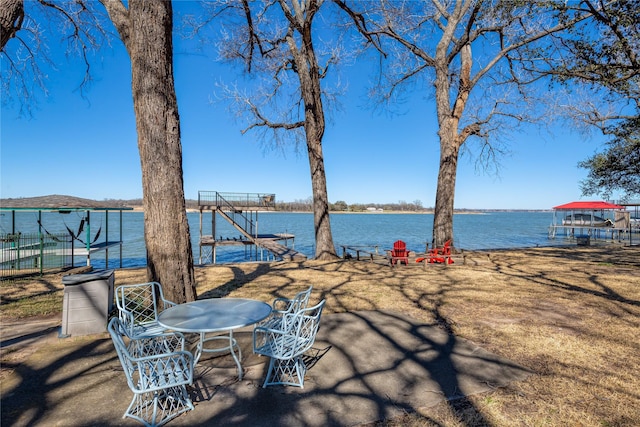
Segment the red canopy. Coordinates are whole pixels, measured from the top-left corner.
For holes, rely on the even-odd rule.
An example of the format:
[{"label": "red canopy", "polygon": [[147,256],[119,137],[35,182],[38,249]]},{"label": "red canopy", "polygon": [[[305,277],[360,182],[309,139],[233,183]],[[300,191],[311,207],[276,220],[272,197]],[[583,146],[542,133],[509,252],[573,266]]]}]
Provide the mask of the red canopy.
[{"label": "red canopy", "polygon": [[602,201],[576,201],[554,207],[553,210],[607,210],[624,209],[626,207]]}]

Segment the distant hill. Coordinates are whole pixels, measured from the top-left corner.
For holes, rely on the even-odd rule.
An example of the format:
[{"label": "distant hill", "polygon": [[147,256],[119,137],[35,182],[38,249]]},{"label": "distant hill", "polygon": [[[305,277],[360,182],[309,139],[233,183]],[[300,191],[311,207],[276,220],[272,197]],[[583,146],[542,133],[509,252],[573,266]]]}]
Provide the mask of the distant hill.
[{"label": "distant hill", "polygon": [[142,206],[142,200],[118,200],[112,199],[100,201],[65,195],[48,195],[44,196],[19,198],[6,198],[0,199],[0,207],[5,208],[58,208],[62,207],[77,208],[108,208],[131,207]]},{"label": "distant hill", "polygon": [[[44,196],[17,198],[4,198],[0,199],[0,207],[5,208],[46,208],[55,209],[63,207],[72,208],[118,208],[125,207],[137,209],[142,209],[143,203],[142,199],[133,199],[129,200],[117,199],[106,199],[101,201],[76,197],[67,195],[48,195]],[[198,209],[198,201],[186,199],[186,209]]]}]

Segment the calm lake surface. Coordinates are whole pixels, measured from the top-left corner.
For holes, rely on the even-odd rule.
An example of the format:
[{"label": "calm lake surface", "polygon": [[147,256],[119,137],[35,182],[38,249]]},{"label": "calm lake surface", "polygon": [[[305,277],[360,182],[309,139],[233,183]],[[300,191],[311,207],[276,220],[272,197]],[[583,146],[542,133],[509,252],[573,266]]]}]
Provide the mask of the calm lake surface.
[{"label": "calm lake surface", "polygon": [[[454,214],[454,241],[457,248],[469,250],[515,248],[558,245],[564,243],[561,238],[553,240],[548,238],[548,230],[553,218],[553,212],[489,212],[480,214]],[[431,240],[433,220],[433,214],[348,213],[331,215],[331,223],[334,240],[338,253],[343,254],[340,245],[378,247],[381,252],[392,247],[394,241],[400,239],[405,241],[410,250],[424,252],[427,241]],[[312,258],[315,252],[313,218],[312,213],[294,213],[266,212],[258,214],[258,230],[259,234],[272,233],[289,233],[295,235],[294,243],[289,242],[296,250]],[[122,212],[123,267],[138,267],[146,265],[146,256],[143,233],[143,212]],[[108,228],[109,241],[117,241],[120,234],[119,213],[110,211],[107,222],[103,213],[91,212],[89,229],[86,225],[80,234],[83,241],[92,241],[100,229],[97,242],[104,241]],[[54,212],[42,212],[42,224],[48,233],[68,233],[67,227],[77,234],[85,212],[74,212],[65,215]],[[217,263],[243,262],[247,260],[244,246],[217,246]],[[38,232],[38,212],[16,212],[15,230],[24,233]],[[188,213],[195,263],[200,262],[200,213]],[[216,236],[232,239],[240,234],[219,216],[216,220]],[[0,221],[0,233],[12,233],[11,213],[5,212]],[[105,268],[104,251],[92,254],[92,265],[96,268]],[[211,235],[211,212],[203,214],[203,235]],[[119,267],[118,249],[112,249],[109,254],[109,268]],[[80,257],[76,265],[84,265]]]}]

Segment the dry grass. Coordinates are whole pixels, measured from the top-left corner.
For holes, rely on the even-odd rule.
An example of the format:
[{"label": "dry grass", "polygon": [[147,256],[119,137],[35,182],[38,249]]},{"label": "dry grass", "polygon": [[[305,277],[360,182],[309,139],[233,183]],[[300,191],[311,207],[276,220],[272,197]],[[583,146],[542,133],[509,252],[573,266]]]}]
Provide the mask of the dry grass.
[{"label": "dry grass", "polygon": [[[446,329],[536,372],[528,380],[491,392],[419,410],[400,419],[381,421],[381,426],[468,425],[520,426],[635,426],[640,424],[640,254],[640,248],[589,247],[585,248],[545,248],[468,254],[464,266],[460,259],[452,266],[429,265],[426,269],[416,264],[394,268],[369,262],[350,261],[227,265],[197,268],[196,275],[200,297],[226,296],[254,298],[269,301],[278,296],[289,296],[311,284],[315,287],[312,299],[327,298],[326,312],[385,309],[397,311],[425,322],[436,322]],[[0,319],[20,316],[20,307],[28,295],[55,296],[61,301],[61,277],[46,277],[11,290],[1,289],[3,308]],[[116,271],[116,284],[144,282],[145,269]]]}]

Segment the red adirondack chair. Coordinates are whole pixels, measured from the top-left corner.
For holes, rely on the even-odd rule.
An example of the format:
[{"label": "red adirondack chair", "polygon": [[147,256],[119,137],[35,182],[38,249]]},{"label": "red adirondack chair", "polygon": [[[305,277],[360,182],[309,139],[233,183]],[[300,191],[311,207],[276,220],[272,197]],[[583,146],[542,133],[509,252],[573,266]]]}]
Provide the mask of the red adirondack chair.
[{"label": "red adirondack chair", "polygon": [[447,240],[442,248],[434,248],[429,251],[428,262],[431,263],[444,263],[451,264],[454,262],[451,256],[451,249],[450,245],[452,240]]},{"label": "red adirondack chair", "polygon": [[388,251],[390,258],[391,265],[395,266],[397,262],[403,263],[408,266],[408,260],[409,252],[406,248],[405,242],[401,240],[398,240],[394,243],[392,251]]}]

